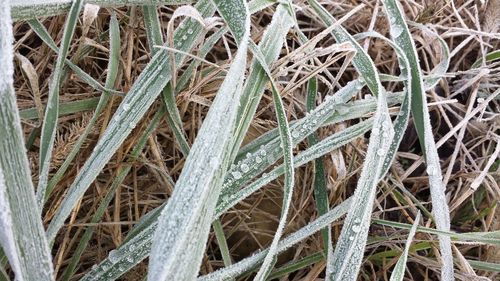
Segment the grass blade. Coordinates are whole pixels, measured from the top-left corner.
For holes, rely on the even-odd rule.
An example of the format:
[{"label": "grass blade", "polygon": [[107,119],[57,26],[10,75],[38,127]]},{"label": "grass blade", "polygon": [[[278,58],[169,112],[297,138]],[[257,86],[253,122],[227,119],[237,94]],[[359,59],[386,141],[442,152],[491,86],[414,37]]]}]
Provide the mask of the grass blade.
[{"label": "grass blade", "polygon": [[154,235],[148,274],[148,280],[193,280],[198,274],[209,233],[211,220],[220,191],[222,187],[221,182],[228,167],[230,154],[226,150],[231,144],[231,140],[236,120],[237,107],[240,99],[246,64],[246,55],[250,26],[248,8],[245,1],[236,1],[224,6],[230,11],[241,16],[229,27],[239,42],[239,48],[228,73],[221,86],[194,143],[172,195],[160,216],[158,226]]},{"label": "grass blade", "polygon": [[[53,271],[51,258],[41,219],[41,215],[36,203],[33,185],[24,143],[24,139],[13,86],[13,52],[12,45],[14,38],[12,32],[12,24],[10,14],[10,1],[0,1],[0,61],[4,64],[0,71],[0,170],[3,174],[2,185],[1,189],[3,200],[9,202],[9,211],[3,212],[7,205],[2,203],[2,211],[0,215],[3,224],[9,222],[13,223],[3,229],[7,232],[11,229],[15,243],[16,252],[6,253],[11,259],[13,269],[17,270],[15,279],[22,280],[53,280]],[[11,240],[2,240],[2,245],[9,243],[5,250],[12,249]],[[18,256],[14,260],[14,255]]]},{"label": "grass blade", "polygon": [[[378,96],[377,110],[374,117],[374,122],[367,152],[360,177],[353,197],[353,201],[343,226],[342,231],[334,251],[333,256],[328,257],[327,272],[327,278],[330,280],[356,280],[362,260],[368,234],[370,224],[372,208],[376,193],[377,184],[381,176],[384,161],[394,134],[387,108],[385,92],[381,91]],[[374,134],[373,131],[378,131],[378,134]]]},{"label": "grass blade", "polygon": [[[71,9],[72,0],[46,0],[38,1],[20,0],[11,4],[12,10],[12,16],[14,21],[31,19],[58,15],[66,13]],[[113,0],[86,0],[85,4],[92,4],[105,7],[119,7],[129,5],[173,5],[188,4],[194,2],[190,0]]]},{"label": "grass blade", "polygon": [[395,268],[391,274],[390,281],[402,281],[404,277],[405,269],[408,255],[411,244],[411,243],[416,232],[416,230],[420,220],[420,212],[418,212],[413,225],[408,236],[404,251],[396,264]]},{"label": "grass blade", "polygon": [[71,40],[75,31],[77,21],[80,11],[83,6],[83,0],[76,0],[72,5],[69,15],[64,26],[63,38],[61,42],[60,51],[58,55],[55,67],[49,85],[48,99],[43,122],[40,142],[39,173],[39,179],[37,191],[37,203],[40,209],[42,209],[46,194],[50,166],[50,162],[52,155],[52,151],[55,139],[57,128],[59,105],[59,95],[62,71]]},{"label": "grass blade", "polygon": [[[445,188],[442,182],[442,175],[436,145],[433,138],[433,134],[430,120],[420,66],[419,65],[416,48],[401,11],[395,0],[384,0],[383,4],[391,26],[391,34],[396,44],[402,48],[406,55],[411,66],[410,70],[411,78],[412,105],[411,107],[415,125],[424,154],[426,161],[434,216],[436,225],[438,230],[446,231],[450,230],[450,216],[445,194]],[[439,236],[443,265],[441,275],[442,280],[446,281],[450,280],[454,280],[453,269],[453,258],[450,239],[445,236]]]},{"label": "grass blade", "polygon": [[[93,130],[102,110],[106,107],[110,98],[110,92],[103,92],[92,117],[84,131],[80,136],[63,163],[54,176],[50,180],[48,184],[45,199],[49,196],[52,190],[63,177],[66,171],[77,154],[87,137],[89,133]],[[115,82],[118,73],[120,50],[120,38],[118,22],[115,15],[113,14],[110,21],[110,46],[109,50],[110,50],[105,87],[108,88],[112,88]]]},{"label": "grass blade", "polygon": [[[323,215],[328,211],[329,207],[327,188],[325,171],[323,163],[323,159],[320,157],[314,161],[314,178],[313,182],[314,186],[314,196],[317,210],[319,215]],[[318,83],[317,78],[311,78],[308,83],[307,92],[306,107],[308,112],[311,112],[316,106],[317,84]],[[328,227],[321,231],[323,239],[323,243],[326,253],[331,245],[330,228]],[[313,132],[308,138],[308,142],[309,146],[313,146],[317,144],[319,140],[317,134]]]},{"label": "grass blade", "polygon": [[[176,105],[174,92],[170,81],[163,90],[162,94],[163,100],[167,110],[167,121],[174,134],[176,139],[179,144],[180,150],[186,158],[190,149],[189,144],[185,137],[185,134],[182,128],[182,121]],[[153,46],[159,45],[163,45],[162,31],[160,26],[159,17],[156,6],[143,6],[143,10],[145,15],[145,25],[148,32],[148,40],[151,52],[154,54],[157,49]]]}]

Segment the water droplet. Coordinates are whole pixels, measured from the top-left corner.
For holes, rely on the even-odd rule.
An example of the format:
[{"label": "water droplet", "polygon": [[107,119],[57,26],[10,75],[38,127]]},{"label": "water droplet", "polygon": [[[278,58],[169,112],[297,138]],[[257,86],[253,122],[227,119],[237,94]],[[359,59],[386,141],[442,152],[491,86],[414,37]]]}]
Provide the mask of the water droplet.
[{"label": "water droplet", "polygon": [[293,138],[298,138],[299,136],[299,132],[297,131],[293,131],[291,134]]},{"label": "water droplet", "polygon": [[109,259],[112,263],[116,263],[118,257],[117,256],[117,252],[114,250],[113,250],[109,252]]},{"label": "water droplet", "polygon": [[249,170],[250,170],[248,165],[244,163],[240,166],[242,172],[245,173],[249,172]]},{"label": "water droplet", "polygon": [[377,150],[377,155],[379,156],[383,156],[384,154],[384,149],[381,148]]},{"label": "water droplet", "polygon": [[185,35],[184,36],[183,34],[182,39],[184,42],[187,38],[187,36]]},{"label": "water droplet", "polygon": [[191,35],[192,33],[193,35],[193,29],[189,28],[187,32],[187,33]]},{"label": "water droplet", "polygon": [[130,108],[130,104],[126,103],[123,105],[123,110],[126,111],[128,111]]},{"label": "water droplet", "polygon": [[351,241],[355,240],[354,239],[354,236],[350,236],[349,239]]},{"label": "water droplet", "polygon": [[233,171],[232,174],[233,177],[237,180],[241,178],[242,177],[241,173],[237,171]]},{"label": "water droplet", "polygon": [[256,156],[255,161],[257,164],[261,163],[262,162],[262,158],[258,156]]},{"label": "water droplet", "polygon": [[478,104],[479,103],[483,103],[485,100],[485,99],[480,97],[478,98],[477,99]]},{"label": "water droplet", "polygon": [[361,229],[360,225],[356,224],[352,226],[352,231],[356,233],[359,233]]},{"label": "water droplet", "polygon": [[426,169],[427,174],[431,176],[435,174],[435,169],[433,165],[428,165],[428,167]]}]

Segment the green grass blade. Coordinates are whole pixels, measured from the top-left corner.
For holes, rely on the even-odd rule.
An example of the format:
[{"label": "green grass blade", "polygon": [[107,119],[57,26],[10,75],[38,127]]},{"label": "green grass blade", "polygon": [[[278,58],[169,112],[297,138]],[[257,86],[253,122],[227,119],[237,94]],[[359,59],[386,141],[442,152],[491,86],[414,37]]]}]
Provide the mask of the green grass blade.
[{"label": "green grass blade", "polygon": [[[0,61],[4,63],[0,71],[0,169],[3,174],[1,193],[4,200],[9,202],[9,211],[0,213],[2,225],[10,220],[12,224],[6,227],[4,231],[12,230],[16,251],[11,253],[7,253],[8,256],[17,256],[18,263],[12,257],[13,268],[18,271],[15,276],[19,280],[40,280],[44,281],[53,280],[53,271],[50,253],[42,224],[40,211],[37,207],[29,164],[24,143],[24,139],[13,84],[13,75],[14,71],[12,46],[14,39],[12,31],[12,24],[10,14],[10,1],[1,1],[0,6]],[[2,236],[2,245],[9,244],[4,250],[12,248],[11,239],[5,241]],[[2,209],[8,206],[2,203]]]},{"label": "green grass blade", "polygon": [[[46,0],[38,1],[20,0],[11,4],[12,10],[12,16],[14,21],[53,16],[67,13],[71,9],[72,0]],[[85,4],[93,4],[105,7],[118,7],[130,5],[173,5],[188,4],[195,1],[189,0],[86,0]]]},{"label": "green grass blade", "polygon": [[[211,220],[220,191],[222,187],[221,183],[229,165],[230,152],[228,153],[236,120],[237,109],[241,95],[246,65],[246,54],[250,28],[249,12],[245,1],[235,1],[223,6],[239,16],[234,23],[227,22],[230,28],[239,43],[238,51],[197,136],[172,195],[160,216],[158,226],[154,234],[148,273],[148,280],[193,280],[198,274],[209,233]],[[216,4],[221,13],[221,7]]]},{"label": "green grass blade", "polygon": [[[319,215],[323,215],[328,211],[329,207],[327,187],[325,169],[324,171],[323,159],[320,157],[314,161],[314,178],[313,182],[314,188],[314,198],[316,203],[316,207]],[[318,83],[317,78],[313,78],[308,81],[306,104],[307,111],[310,112],[316,107],[317,83]],[[328,248],[332,246],[331,245],[330,228],[328,227],[320,231],[323,239],[324,250],[328,252]],[[317,144],[319,140],[318,134],[314,133],[308,137],[308,142],[309,146],[313,146]]]},{"label": "green grass blade", "polygon": [[327,270],[327,276],[328,280],[356,280],[362,261],[370,224],[373,202],[375,198],[377,184],[381,176],[384,161],[393,138],[394,132],[389,114],[387,108],[385,92],[381,91],[378,96],[377,110],[374,117],[374,124],[372,130],[380,133],[371,135],[365,160],[359,180],[353,197],[354,201],[350,208],[332,257],[328,257]]},{"label": "green grass blade", "polygon": [[[99,91],[108,91],[116,93],[121,93],[117,91],[112,91],[112,90],[103,86],[97,81],[67,58],[64,58],[64,62],[76,75],[78,77],[96,90]],[[56,53],[59,54],[59,49],[54,41],[51,37],[47,30],[40,21],[36,20],[29,20],[28,23],[32,29],[42,40],[48,46]],[[60,77],[64,77],[66,73],[64,70]],[[64,78],[60,79],[63,80]]]},{"label": "green grass blade", "polygon": [[[416,48],[401,11],[395,0],[384,0],[383,4],[391,26],[391,34],[396,44],[402,48],[406,55],[411,66],[410,70],[411,78],[412,105],[411,107],[415,125],[424,154],[426,160],[433,211],[435,218],[435,222],[438,229],[446,231],[450,230],[450,216],[445,194],[445,188],[442,182],[442,175],[436,145],[433,138],[433,134],[429,115],[423,81]],[[443,267],[442,268],[441,277],[443,281],[454,280],[453,269],[453,258],[450,239],[446,236],[439,236]]]},{"label": "green grass blade", "polygon": [[[60,104],[59,117],[72,114],[81,112],[95,109],[99,103],[100,97],[94,97],[96,98],[91,98],[73,101]],[[33,120],[38,118],[37,109],[35,108],[30,108],[28,109],[20,110],[19,113],[21,119],[28,120]]]},{"label": "green grass blade", "polygon": [[[168,82],[171,76],[170,70],[169,57],[166,52],[162,51],[157,53],[151,60],[136,81],[124,99],[115,113],[108,127],[102,137],[97,144],[93,152],[82,168],[68,191],[68,195],[63,201],[60,208],[57,211],[47,230],[47,237],[52,241],[75,205],[102,169],[145,113]],[[186,19],[177,30],[174,36],[176,42],[180,42],[179,50],[188,51],[194,46],[199,36],[202,32],[202,27],[197,21]],[[214,8],[208,0],[198,1],[197,8],[203,16],[213,15]],[[184,57],[183,55],[176,55],[177,65],[181,63]]]},{"label": "green grass blade", "polygon": [[[277,253],[280,253],[288,249],[297,243],[322,229],[345,214],[352,202],[352,198],[349,198],[329,211],[329,212],[313,221],[299,230],[291,234],[279,242]],[[230,266],[198,278],[199,281],[206,281],[227,280],[238,276],[258,266],[266,256],[269,249],[265,249],[254,254]]]},{"label": "green grass blade", "polygon": [[[186,158],[189,153],[190,148],[188,142],[185,137],[185,133],[182,126],[182,121],[176,103],[173,89],[170,81],[163,90],[162,93],[162,97],[167,110],[167,122],[172,130],[182,153]],[[162,32],[159,20],[159,17],[156,6],[143,6],[143,9],[145,17],[145,24],[147,32],[149,45],[151,51],[153,54],[158,50],[153,46],[163,45],[163,41]]]},{"label": "green grass blade", "polygon": [[[89,133],[93,130],[102,110],[105,109],[110,98],[110,92],[103,92],[100,98],[92,117],[89,122],[84,131],[80,136],[63,163],[54,176],[50,180],[47,187],[46,196],[47,199],[53,189],[62,178],[69,167],[74,158],[78,153]],[[120,50],[120,34],[118,22],[115,15],[113,14],[110,21],[110,47],[109,60],[107,70],[107,75],[105,83],[106,88],[113,88],[118,73]]]},{"label": "green grass blade", "polygon": [[402,281],[404,277],[405,269],[408,255],[411,244],[411,243],[416,232],[416,230],[420,220],[420,212],[418,212],[413,225],[408,236],[404,251],[403,252],[391,274],[390,281]]},{"label": "green grass blade", "polygon": [[[356,49],[356,54],[353,59],[353,64],[357,70],[364,79],[368,87],[375,96],[377,96],[381,90],[381,86],[378,74],[373,62],[369,56],[359,44],[342,26],[338,25],[332,32],[332,34],[339,43],[348,42]],[[323,7],[315,0],[308,0],[308,2],[321,20],[327,27],[333,25],[336,21],[334,17]]]},{"label": "green grass blade", "polygon": [[76,0],[72,5],[69,15],[64,25],[63,40],[62,38],[60,49],[51,79],[49,83],[49,90],[47,103],[42,127],[40,143],[39,172],[39,180],[37,190],[37,203],[40,209],[42,209],[46,194],[52,151],[55,139],[57,128],[59,105],[59,95],[63,65],[73,36],[80,11],[83,6],[83,0]]},{"label": "green grass blade", "polygon": [[[246,82],[244,91],[238,113],[238,126],[235,135],[236,135],[233,147],[233,152],[235,155],[238,151],[249,127],[263,94],[266,86],[269,81],[265,71],[257,59],[254,59],[251,66],[251,70]],[[283,35],[287,33],[294,23],[288,12],[282,5],[279,5],[276,10],[271,22],[265,31],[262,40],[258,43],[267,64],[271,64],[277,59],[285,39]],[[280,133],[276,131],[277,137]]]}]

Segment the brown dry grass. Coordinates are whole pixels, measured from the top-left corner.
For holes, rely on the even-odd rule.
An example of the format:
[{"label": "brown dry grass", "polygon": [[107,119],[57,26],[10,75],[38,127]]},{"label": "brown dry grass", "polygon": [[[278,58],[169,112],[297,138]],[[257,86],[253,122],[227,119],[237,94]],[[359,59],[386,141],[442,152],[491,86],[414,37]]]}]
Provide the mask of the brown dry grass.
[{"label": "brown dry grass", "polygon": [[[455,7],[445,0],[427,1],[402,1],[408,19],[427,24],[445,38],[453,54],[449,76],[428,94],[436,141],[442,144],[439,150],[451,213],[452,227],[455,232],[500,230],[500,210],[496,207],[500,197],[498,159],[475,191],[471,188],[472,182],[479,176],[494,153],[499,141],[499,100],[494,100],[484,112],[473,117],[463,127],[459,123],[470,114],[471,109],[486,92],[499,86],[499,64],[494,62],[471,70],[472,63],[485,54],[499,47],[500,1],[454,1]],[[166,123],[164,120],[149,141],[147,147],[120,188],[82,257],[76,277],[104,258],[110,250],[118,246],[126,234],[143,215],[166,200],[182,167],[184,160]],[[397,186],[406,190],[427,208],[431,208],[428,188],[417,137],[410,124],[391,173],[380,185],[373,217],[412,223],[409,210],[416,210],[410,196],[401,194]],[[256,193],[221,218],[233,260],[238,260],[269,244],[276,228],[280,210],[282,185],[279,180]],[[57,272],[62,273],[85,227],[141,130],[148,121],[147,116],[137,127],[103,171],[81,201],[64,230],[60,232],[53,251]],[[15,83],[19,108],[35,107],[37,90],[43,103],[47,99],[48,81],[56,56],[23,22],[15,24],[16,51],[29,59],[36,71],[39,88],[35,91],[18,66]],[[150,58],[141,11],[138,7],[116,9],[120,21],[122,44],[120,70],[115,88],[126,93]],[[324,157],[330,191],[330,206],[335,205],[352,194],[363,161],[368,139],[362,139]],[[201,76],[199,70],[187,90],[177,95],[177,101],[189,142],[192,143],[221,81],[217,78]],[[378,254],[402,247],[407,232],[373,224],[370,235],[379,238],[368,245],[360,280],[388,280],[391,267],[396,262],[395,258],[376,258]],[[108,43],[97,37],[108,28],[109,10],[102,9],[91,25],[88,33],[81,39],[82,29],[77,30],[71,54],[86,40],[96,45],[95,50],[85,58],[72,58],[81,68],[104,84]],[[387,35],[388,27],[379,2],[375,1],[342,0],[325,4],[338,19],[362,1],[368,6],[343,24],[352,34],[373,29]],[[296,187],[287,232],[296,230],[317,216],[312,193],[313,170],[310,164],[296,171]],[[81,150],[67,174],[54,191],[44,212],[44,222],[49,221],[68,187],[104,129],[110,116],[120,101],[120,97],[114,97],[87,143]],[[439,268],[436,237],[419,233],[415,241],[432,241],[432,248],[414,253],[409,257],[410,280],[437,280]],[[88,113],[79,113],[61,117],[54,155],[53,171],[58,167],[88,119]],[[397,58],[389,47],[372,39],[363,43],[380,71],[397,74]],[[249,132],[246,142],[277,125],[270,104],[271,96],[265,94]],[[79,100],[100,94],[72,75],[62,85],[61,102]],[[414,29],[414,35],[424,70],[430,70],[440,59],[436,45],[432,40]],[[297,260],[322,249],[320,235],[315,235],[281,256],[279,264]],[[479,245],[457,245],[463,257],[500,263],[500,249]],[[305,85],[287,93],[284,99],[291,120],[304,115]],[[201,271],[205,273],[223,266],[215,237],[211,234]],[[298,15],[300,26],[310,37],[324,28],[311,15],[302,0],[295,3],[304,8]],[[286,276],[280,280],[320,280],[325,264],[321,262]],[[273,14],[273,8],[252,16],[252,38],[257,42]],[[353,68],[339,74],[341,62],[336,62],[319,75],[323,78],[339,75],[341,85],[355,76]],[[61,39],[64,16],[47,18],[44,22],[57,44]],[[227,67],[227,49],[220,41],[206,59]],[[145,261],[125,276],[122,280],[139,280],[147,268]],[[456,273],[459,280],[471,280],[475,278],[465,266],[458,264]],[[32,162],[33,174],[37,174],[37,139],[29,151]],[[350,122],[321,129],[320,135],[324,137],[347,126]],[[172,6],[160,9],[162,23],[166,24],[172,13]],[[24,126],[27,137],[38,127],[38,122],[25,121]],[[493,272],[477,271],[478,275],[499,281],[499,275]],[[292,32],[288,37],[288,50],[299,46]],[[342,223],[333,224],[334,240],[340,233]],[[457,133],[445,138],[446,134],[457,125],[461,126]],[[279,77],[280,81],[290,80],[294,71]],[[326,47],[334,41],[329,37],[320,44]],[[230,47],[235,48],[231,38],[226,38]],[[281,57],[286,57],[288,52],[284,49]]]}]

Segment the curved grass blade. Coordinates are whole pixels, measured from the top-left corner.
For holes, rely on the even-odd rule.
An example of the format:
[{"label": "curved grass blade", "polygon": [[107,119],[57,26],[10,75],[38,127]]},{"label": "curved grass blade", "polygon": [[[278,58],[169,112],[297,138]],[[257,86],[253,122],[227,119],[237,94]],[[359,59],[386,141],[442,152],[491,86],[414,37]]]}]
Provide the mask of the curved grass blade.
[{"label": "curved grass blade", "polygon": [[[348,198],[343,202],[329,211],[329,212],[310,223],[299,230],[291,234],[278,243],[277,252],[278,254],[288,249],[292,246],[327,226],[345,214],[352,203],[352,198]],[[267,255],[269,248],[258,252],[230,266],[198,278],[199,281],[204,281],[227,280],[238,276],[258,266]]]},{"label": "curved grass blade", "polygon": [[404,251],[396,264],[395,268],[391,274],[390,281],[402,281],[404,277],[405,269],[408,255],[411,244],[411,243],[416,232],[416,230],[420,220],[420,212],[418,212],[413,225],[408,236]]},{"label": "curved grass blade", "polygon": [[[183,129],[182,122],[176,103],[174,93],[171,83],[170,81],[163,90],[162,93],[163,100],[167,110],[167,121],[174,134],[183,155],[186,157],[189,153],[190,148]],[[145,15],[145,24],[147,32],[149,45],[151,51],[153,54],[158,50],[153,46],[159,45],[163,45],[162,31],[160,26],[159,17],[156,6],[143,6],[143,10]]]},{"label": "curved grass blade", "polygon": [[[382,89],[377,71],[372,60],[359,44],[341,25],[339,25],[333,29],[332,34],[339,43],[348,42],[357,50],[352,62],[356,69],[366,82],[367,86],[376,97]],[[327,26],[335,24],[336,20],[328,11],[315,0],[308,0],[308,2],[323,23]]]},{"label": "curved grass blade", "polygon": [[[16,272],[16,279],[32,281],[38,280],[45,281],[53,280],[53,271],[50,253],[42,224],[40,211],[37,207],[24,141],[24,137],[19,116],[13,84],[13,76],[14,70],[12,45],[14,40],[10,12],[10,1],[0,1],[0,61],[4,63],[0,71],[0,169],[3,173],[2,186],[1,190],[4,201],[8,201],[9,210],[5,211],[7,204],[2,204],[0,215],[2,223],[12,222],[3,231],[11,231],[15,245],[11,245],[12,239],[1,241],[5,251],[15,246],[15,252],[6,253],[11,259],[12,265]],[[9,247],[5,247],[8,242]]]},{"label": "curved grass blade", "polygon": [[[89,133],[93,130],[102,110],[106,107],[111,96],[109,92],[103,92],[92,117],[84,131],[80,136],[63,163],[57,171],[55,175],[51,178],[48,184],[45,199],[47,199],[53,189],[62,178],[86,139]],[[109,60],[107,70],[107,75],[105,83],[105,88],[113,88],[118,73],[120,50],[120,34],[118,22],[115,14],[112,14],[110,21],[110,47]]]},{"label": "curved grass blade", "polygon": [[49,86],[49,90],[47,104],[41,132],[39,160],[39,180],[37,190],[37,202],[39,209],[42,209],[46,194],[50,163],[57,128],[59,105],[59,95],[62,72],[67,53],[75,30],[77,21],[80,11],[83,6],[83,0],[76,0],[72,5],[69,15],[65,23],[64,28],[63,37],[61,43],[60,49]]},{"label": "curved grass blade", "polygon": [[[148,274],[148,280],[193,280],[198,274],[209,233],[211,221],[219,193],[222,187],[221,182],[228,167],[230,154],[229,149],[236,120],[237,107],[240,99],[246,66],[246,54],[250,29],[250,22],[248,8],[245,1],[235,1],[223,6],[240,17],[232,24],[228,23],[233,34],[236,38],[240,37],[238,51],[209,111],[194,143],[172,195],[159,217],[159,223],[154,235]],[[222,8],[217,5],[220,13]]]},{"label": "curved grass blade", "polygon": [[[427,164],[427,172],[429,176],[429,183],[434,216],[436,225],[438,230],[450,231],[450,217],[445,195],[445,188],[442,183],[442,175],[436,145],[434,141],[433,136],[424,88],[421,71],[418,60],[416,48],[404,19],[401,11],[395,0],[384,0],[383,4],[391,26],[391,35],[394,39],[395,43],[401,47],[405,53],[411,66],[410,71],[412,78],[411,82],[412,102],[412,114],[414,118],[415,127],[417,131]],[[442,280],[446,281],[450,280],[454,280],[453,269],[453,258],[450,239],[446,236],[439,236],[443,265],[441,275]]]},{"label": "curved grass blade", "polygon": [[[48,227],[47,234],[49,241],[52,241],[75,205],[91,184],[128,135],[139,121],[167,83],[171,75],[169,63],[169,55],[163,51],[156,53],[148,64],[123,100],[113,117],[104,134],[97,144],[88,160],[85,163],[70,188],[67,196],[62,203]],[[202,32],[202,26],[196,21],[188,19],[182,22],[174,36],[176,42],[181,42],[180,50],[187,51],[191,49]],[[203,16],[208,16],[213,14],[214,8],[210,1],[206,0],[198,1],[197,8]],[[182,55],[176,55],[176,59],[179,65],[185,57]]]},{"label": "curved grass blade", "polygon": [[[382,170],[384,161],[390,148],[394,133],[387,107],[385,95],[384,91],[379,93],[377,100],[377,110],[374,117],[374,123],[371,134],[367,152],[360,177],[353,197],[354,201],[350,208],[332,257],[328,257],[327,270],[326,277],[330,280],[356,280],[362,260],[367,237],[370,224],[373,202],[375,198],[377,184],[381,177]],[[374,131],[379,132],[374,135]]]}]

